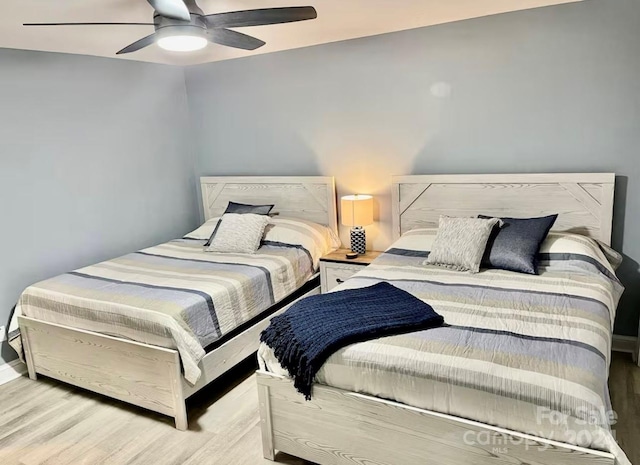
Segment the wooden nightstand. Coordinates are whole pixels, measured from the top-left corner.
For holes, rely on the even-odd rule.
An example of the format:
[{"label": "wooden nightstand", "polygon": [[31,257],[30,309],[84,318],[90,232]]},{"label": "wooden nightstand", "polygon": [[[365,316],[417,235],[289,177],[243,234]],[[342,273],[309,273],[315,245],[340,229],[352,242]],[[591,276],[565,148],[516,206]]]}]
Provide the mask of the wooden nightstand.
[{"label": "wooden nightstand", "polygon": [[347,259],[345,255],[350,249],[339,249],[325,256],[320,259],[321,293],[326,293],[368,265],[383,252],[367,251],[365,255],[360,255],[354,259]]}]

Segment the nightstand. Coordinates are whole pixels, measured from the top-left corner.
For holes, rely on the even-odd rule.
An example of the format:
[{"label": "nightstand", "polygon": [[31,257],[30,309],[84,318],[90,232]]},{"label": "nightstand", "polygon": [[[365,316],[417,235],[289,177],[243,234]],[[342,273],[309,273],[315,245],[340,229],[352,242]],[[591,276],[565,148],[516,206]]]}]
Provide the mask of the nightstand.
[{"label": "nightstand", "polygon": [[354,259],[346,259],[346,253],[351,251],[348,249],[339,249],[329,254],[324,256],[320,260],[321,292],[326,293],[368,265],[383,252],[367,251],[365,255],[360,255]]}]

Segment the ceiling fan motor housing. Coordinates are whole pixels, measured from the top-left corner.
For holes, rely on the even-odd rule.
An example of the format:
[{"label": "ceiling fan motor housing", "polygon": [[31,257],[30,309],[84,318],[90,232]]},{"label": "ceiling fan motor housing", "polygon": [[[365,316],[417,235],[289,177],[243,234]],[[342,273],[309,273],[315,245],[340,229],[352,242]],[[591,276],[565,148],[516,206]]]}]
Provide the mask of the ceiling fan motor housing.
[{"label": "ceiling fan motor housing", "polygon": [[206,19],[201,15],[192,13],[190,22],[169,18],[156,14],[154,17],[154,22],[156,33],[156,38],[161,39],[165,37],[176,36],[174,35],[203,37],[206,35],[207,27]]}]

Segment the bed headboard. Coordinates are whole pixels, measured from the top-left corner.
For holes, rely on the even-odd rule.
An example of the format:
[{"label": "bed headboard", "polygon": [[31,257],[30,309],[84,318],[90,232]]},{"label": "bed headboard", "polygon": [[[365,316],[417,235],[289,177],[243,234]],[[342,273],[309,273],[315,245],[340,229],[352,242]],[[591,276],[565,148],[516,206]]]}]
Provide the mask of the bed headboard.
[{"label": "bed headboard", "polygon": [[250,204],[275,204],[273,212],[283,216],[294,217],[308,220],[331,227],[337,234],[337,219],[335,183],[333,177],[305,176],[300,177],[280,176],[261,177],[247,176],[233,177],[229,175],[219,177],[201,177],[201,187],[205,220],[222,215],[226,208],[229,201]]},{"label": "bed headboard", "polygon": [[577,232],[610,244],[611,239],[615,175],[611,173],[597,173],[571,174],[560,173],[556,174],[448,175],[423,175],[393,176],[392,181],[392,220],[394,241],[404,232],[420,227],[437,227],[439,215],[467,217],[483,214],[507,217],[530,217],[560,214],[552,230]]}]

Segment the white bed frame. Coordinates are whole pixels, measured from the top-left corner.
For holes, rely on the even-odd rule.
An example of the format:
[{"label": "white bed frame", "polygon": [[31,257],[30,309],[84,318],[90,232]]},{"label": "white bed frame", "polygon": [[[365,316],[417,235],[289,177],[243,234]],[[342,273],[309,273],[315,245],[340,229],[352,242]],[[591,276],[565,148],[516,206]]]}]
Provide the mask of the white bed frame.
[{"label": "white bed frame", "polygon": [[[289,305],[263,319],[207,354],[200,364],[202,375],[197,384],[192,386],[183,379],[178,351],[46,322],[27,317],[18,317],[29,376],[34,381],[39,374],[55,379],[173,417],[178,430],[186,430],[188,426],[185,400],[257,350],[259,343],[259,334],[268,326],[270,319],[287,309]],[[242,203],[275,203],[274,213],[310,220],[326,225],[337,231],[336,197],[334,179],[330,177],[202,177],[201,183],[205,219],[221,215],[230,200]],[[318,294],[320,290],[318,285],[303,296]]]},{"label": "white bed frame", "polygon": [[[295,389],[290,379],[264,372],[257,372],[264,457],[273,461],[275,449],[324,465],[366,464],[371,465],[524,465],[614,465],[613,454],[583,448],[499,428],[485,424],[331,387],[315,384],[312,401],[307,402]],[[393,228],[395,238],[415,227],[437,227],[439,215],[472,216],[481,213],[500,216],[538,216],[560,213],[554,229],[577,231],[605,242],[610,243],[613,206],[614,174],[584,174],[447,175],[397,176],[392,179]]]}]

